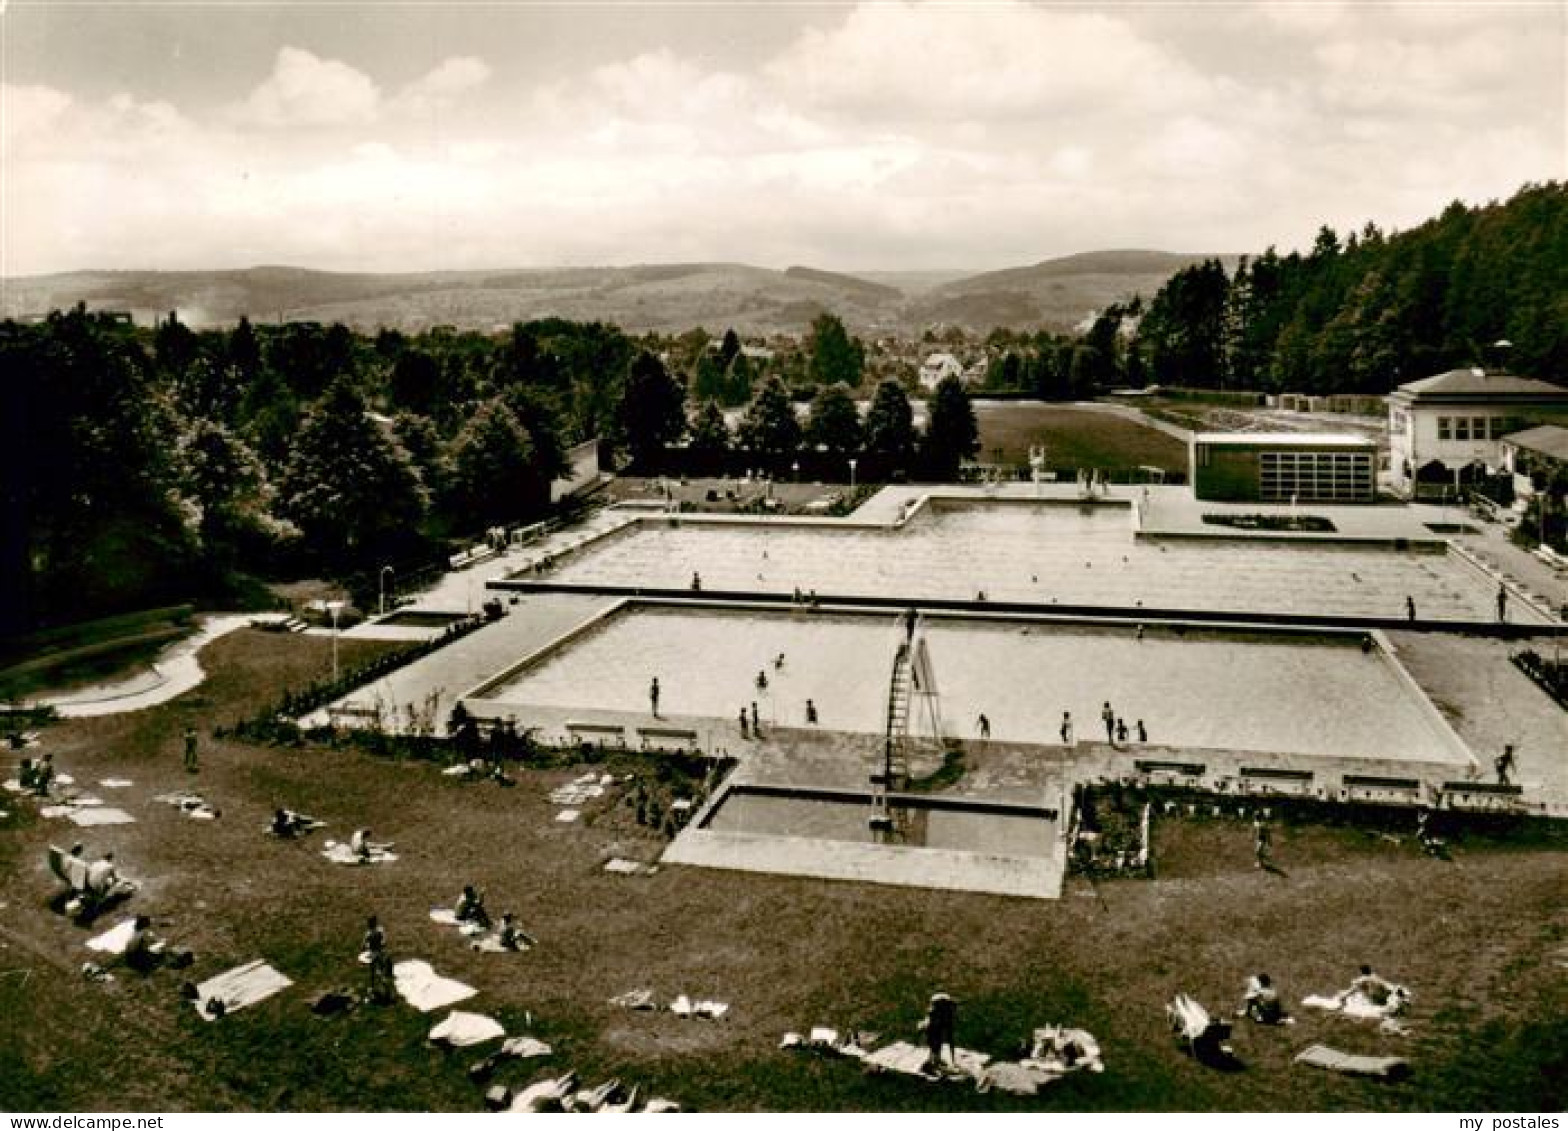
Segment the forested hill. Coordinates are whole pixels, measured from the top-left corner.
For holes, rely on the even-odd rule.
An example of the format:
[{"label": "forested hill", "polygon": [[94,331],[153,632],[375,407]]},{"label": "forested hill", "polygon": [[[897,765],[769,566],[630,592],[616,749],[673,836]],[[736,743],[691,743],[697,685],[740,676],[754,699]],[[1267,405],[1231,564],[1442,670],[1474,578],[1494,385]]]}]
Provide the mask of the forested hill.
[{"label": "forested hill", "polygon": [[[1508,201],[1470,209],[1456,201],[1438,217],[1410,231],[1386,236],[1373,225],[1344,237],[1325,227],[1308,254],[1279,255],[1272,248],[1227,272],[1216,260],[1188,267],[1171,277],[1144,309],[1131,345],[1118,351],[1119,376],[1168,384],[1320,392],[1385,392],[1398,384],[1460,365],[1491,364],[1543,380],[1568,381],[1568,185],[1552,182],[1526,186]],[[1112,319],[1136,318],[1137,308],[1107,312]]]}]

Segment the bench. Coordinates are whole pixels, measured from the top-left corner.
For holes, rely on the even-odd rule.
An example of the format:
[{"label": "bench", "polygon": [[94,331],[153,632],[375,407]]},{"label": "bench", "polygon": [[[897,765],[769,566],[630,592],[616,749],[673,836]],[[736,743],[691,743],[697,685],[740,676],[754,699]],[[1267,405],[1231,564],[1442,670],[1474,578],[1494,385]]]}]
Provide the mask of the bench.
[{"label": "bench", "polygon": [[1517,807],[1522,798],[1522,787],[1518,785],[1462,781],[1444,782],[1441,787],[1441,801],[1444,808],[1477,811],[1507,811]]},{"label": "bench", "polygon": [[1342,777],[1342,786],[1346,800],[1412,802],[1420,799],[1421,785],[1419,779],[1347,774]]},{"label": "bench", "polygon": [[623,725],[615,724],[567,721],[564,726],[572,738],[579,741],[590,738],[601,740],[613,740],[617,746],[625,746],[625,733]]},{"label": "bench", "polygon": [[1303,796],[1311,792],[1314,775],[1311,771],[1263,767],[1242,767],[1240,771],[1240,787],[1248,793],[1276,793]]},{"label": "bench", "polygon": [[659,745],[661,740],[672,740],[684,747],[696,747],[699,733],[694,729],[674,727],[637,727],[637,733],[644,749],[652,743]]},{"label": "bench", "polygon": [[1206,771],[1206,764],[1144,759],[1139,759],[1134,762],[1138,772],[1158,781],[1177,781],[1202,777]]},{"label": "bench", "polygon": [[1568,560],[1553,550],[1548,546],[1543,544],[1531,552],[1543,563],[1555,571],[1568,570]]}]

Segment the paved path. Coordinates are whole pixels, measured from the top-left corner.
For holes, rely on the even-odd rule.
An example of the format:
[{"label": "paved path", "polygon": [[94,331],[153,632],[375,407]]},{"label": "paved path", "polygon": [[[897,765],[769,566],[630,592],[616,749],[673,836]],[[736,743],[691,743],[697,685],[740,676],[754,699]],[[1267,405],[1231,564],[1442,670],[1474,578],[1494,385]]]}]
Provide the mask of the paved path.
[{"label": "paved path", "polygon": [[177,642],[159,654],[149,671],[140,671],[121,680],[36,699],[35,705],[52,707],[64,718],[94,717],[135,711],[162,704],[198,686],[206,678],[197,656],[200,650],[217,638],[260,621],[286,619],[280,614],[231,614],[200,618],[200,629],[192,636]]}]

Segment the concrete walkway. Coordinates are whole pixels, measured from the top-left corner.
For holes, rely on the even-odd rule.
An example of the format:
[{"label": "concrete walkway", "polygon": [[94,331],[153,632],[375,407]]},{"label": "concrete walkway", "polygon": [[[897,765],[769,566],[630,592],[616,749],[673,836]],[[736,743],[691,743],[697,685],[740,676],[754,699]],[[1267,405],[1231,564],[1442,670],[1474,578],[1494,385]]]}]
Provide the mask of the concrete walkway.
[{"label": "concrete walkway", "polygon": [[163,704],[201,684],[206,676],[197,656],[200,650],[217,638],[257,622],[285,620],[284,614],[227,614],[200,618],[200,627],[194,635],[178,642],[161,652],[148,671],[140,671],[121,680],[36,699],[32,705],[53,707],[61,717],[84,718],[131,712]]}]

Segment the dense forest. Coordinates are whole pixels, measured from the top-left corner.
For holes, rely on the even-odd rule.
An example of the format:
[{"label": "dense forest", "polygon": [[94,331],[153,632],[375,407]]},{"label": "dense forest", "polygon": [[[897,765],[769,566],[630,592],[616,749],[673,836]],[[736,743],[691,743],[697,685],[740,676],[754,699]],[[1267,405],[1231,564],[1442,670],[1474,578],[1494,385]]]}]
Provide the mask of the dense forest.
[{"label": "dense forest", "polygon": [[1205,388],[1325,393],[1384,393],[1399,384],[1464,365],[1481,364],[1550,380],[1568,379],[1568,187],[1551,182],[1526,186],[1506,202],[1471,208],[1455,202],[1438,217],[1409,231],[1387,235],[1372,224],[1345,236],[1323,227],[1309,252],[1282,255],[1272,248],[1242,260],[1230,274],[1216,259],[1185,267],[1151,297],[1112,305],[1076,340],[1043,335],[1012,341],[1002,332],[987,383],[998,388],[1030,389],[1051,400],[1081,396],[1098,385],[1175,385]]},{"label": "dense forest", "polygon": [[[0,635],[182,599],[252,604],[265,581],[300,577],[373,578],[388,563],[403,577],[492,525],[531,521],[545,513],[568,446],[594,438],[624,454],[634,470],[781,470],[828,459],[842,476],[849,456],[868,454],[864,472],[918,466],[931,474],[950,474],[977,446],[973,412],[956,381],[939,396],[934,428],[921,441],[904,391],[896,382],[882,381],[864,424],[852,400],[863,375],[863,349],[833,316],[822,316],[796,355],[753,366],[733,332],[716,341],[700,329],[674,338],[632,339],[613,326],[549,319],[494,334],[437,329],[411,337],[389,330],[368,338],[339,325],[288,323],[196,332],[171,315],[152,329],[78,307],[34,323],[0,323],[0,435],[7,471],[0,489]],[[745,405],[733,429],[719,405]],[[795,402],[810,400],[805,420],[797,421]]]}]

